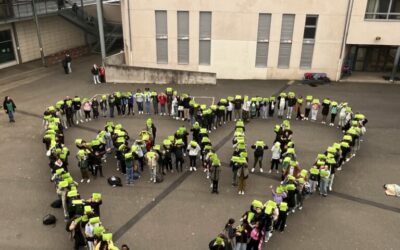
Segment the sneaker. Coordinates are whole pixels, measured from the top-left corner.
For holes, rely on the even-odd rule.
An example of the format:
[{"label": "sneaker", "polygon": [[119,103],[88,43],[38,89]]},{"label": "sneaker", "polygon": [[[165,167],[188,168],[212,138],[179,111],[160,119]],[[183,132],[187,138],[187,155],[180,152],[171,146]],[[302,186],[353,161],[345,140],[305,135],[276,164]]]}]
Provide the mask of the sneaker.
[{"label": "sneaker", "polygon": [[204,172],[207,172],[207,169],[205,167]]},{"label": "sneaker", "polygon": [[298,209],[301,210],[302,210],[302,206],[299,206]]},{"label": "sneaker", "polygon": [[153,178],[150,178],[150,182],[154,181],[153,180]]},{"label": "sneaker", "polygon": [[156,183],[156,178],[154,178],[153,182]]},{"label": "sneaker", "polygon": [[263,173],[263,168],[260,168],[260,172]]},{"label": "sneaker", "polygon": [[207,175],[206,178],[209,179],[209,175]]},{"label": "sneaker", "polygon": [[279,171],[277,169],[276,173],[279,174]]},{"label": "sneaker", "polygon": [[191,167],[190,166],[189,171],[193,171],[193,168]]},{"label": "sneaker", "polygon": [[76,125],[80,124],[78,123],[80,122],[76,121]]},{"label": "sneaker", "polygon": [[194,171],[197,171],[197,168],[195,167],[193,167]]},{"label": "sneaker", "polygon": [[341,171],[342,169],[342,167],[337,168],[338,171]]},{"label": "sneaker", "polygon": [[244,195],[245,193],[243,190],[241,194]]},{"label": "sneaker", "polygon": [[89,118],[89,121],[91,121],[91,118]]},{"label": "sneaker", "polygon": [[80,120],[81,123],[83,123],[83,120]]},{"label": "sneaker", "polygon": [[241,195],[241,191],[238,191],[238,194]]},{"label": "sneaker", "polygon": [[272,172],[272,170],[269,170],[268,173],[271,174]]},{"label": "sneaker", "polygon": [[84,181],[84,179],[80,179],[82,180],[79,182],[83,183]]},{"label": "sneaker", "polygon": [[332,191],[332,187],[327,188],[330,190],[328,191]]},{"label": "sneaker", "polygon": [[89,180],[88,178],[87,183],[90,183],[90,179]]},{"label": "sneaker", "polygon": [[253,169],[252,167],[251,172],[254,173],[255,169],[254,167]]}]

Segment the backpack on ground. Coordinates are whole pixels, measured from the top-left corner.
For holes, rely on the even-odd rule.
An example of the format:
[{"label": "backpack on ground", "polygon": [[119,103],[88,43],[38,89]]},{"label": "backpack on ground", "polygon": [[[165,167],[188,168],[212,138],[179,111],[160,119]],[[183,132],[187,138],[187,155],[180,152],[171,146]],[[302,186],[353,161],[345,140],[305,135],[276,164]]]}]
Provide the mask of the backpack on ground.
[{"label": "backpack on ground", "polygon": [[47,214],[47,215],[43,217],[43,224],[46,225],[51,225],[56,223],[56,218],[55,216],[51,214]]},{"label": "backpack on ground", "polygon": [[164,178],[163,180],[163,176],[162,173],[156,173],[156,183],[160,183],[163,182]]},{"label": "backpack on ground", "polygon": [[53,208],[61,208],[62,204],[62,200],[60,199],[56,199],[58,200],[53,201],[50,206]]},{"label": "backpack on ground", "polygon": [[121,187],[122,186],[122,182],[120,178],[115,176],[110,176],[112,177],[109,177],[107,181],[108,181],[108,184],[114,187],[119,186]]}]

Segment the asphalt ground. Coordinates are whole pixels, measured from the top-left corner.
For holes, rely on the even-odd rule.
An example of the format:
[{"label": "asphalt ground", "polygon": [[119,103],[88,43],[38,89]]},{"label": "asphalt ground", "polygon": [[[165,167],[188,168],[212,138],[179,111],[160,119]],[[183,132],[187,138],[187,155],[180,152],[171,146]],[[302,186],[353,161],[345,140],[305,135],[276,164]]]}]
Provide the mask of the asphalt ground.
[{"label": "asphalt ground", "polygon": [[[193,95],[219,98],[235,94],[269,96],[283,89],[304,95],[311,94],[322,98],[329,97],[338,101],[348,101],[355,111],[363,112],[368,118],[367,132],[358,155],[336,175],[333,192],[326,198],[312,196],[305,201],[303,210],[288,217],[286,232],[276,233],[265,248],[277,249],[398,249],[400,245],[398,234],[400,225],[400,199],[385,196],[381,185],[387,183],[400,183],[400,170],[398,166],[400,158],[398,149],[400,136],[399,130],[400,86],[387,84],[337,83],[314,87],[295,82],[288,86],[288,81],[240,81],[220,80],[216,86],[171,86],[181,92],[187,92]],[[17,104],[16,123],[10,125],[4,112],[0,116],[0,188],[1,192],[0,245],[2,249],[72,249],[72,243],[68,238],[62,216],[62,212],[49,206],[56,197],[54,186],[49,180],[50,173],[42,139],[42,115],[45,108],[68,95],[86,97],[116,91],[134,91],[138,88],[149,87],[158,91],[164,90],[166,85],[103,84],[94,86],[91,82],[90,66],[98,61],[98,57],[90,56],[74,61],[72,75],[64,75],[60,65],[34,71],[33,75],[27,74],[32,68],[25,65],[6,70],[0,70],[0,80],[4,79],[2,96],[10,95]],[[224,164],[221,175],[219,196],[210,194],[209,183],[202,171],[168,174],[162,184],[150,184],[147,170],[136,185],[112,188],[100,177],[88,184],[80,184],[79,191],[85,199],[94,191],[103,193],[103,204],[101,208],[101,219],[106,228],[113,232],[118,246],[126,242],[133,249],[207,249],[208,242],[220,232],[230,216],[238,220],[254,198],[264,201],[271,198],[270,185],[278,185],[279,177],[275,174],[252,174],[248,180],[248,190],[244,196],[238,196],[236,189],[231,186],[231,170]],[[342,136],[339,130],[316,123],[293,121],[294,139],[301,166],[309,168],[316,155]],[[108,119],[101,119],[66,130],[66,144],[71,149],[70,170],[74,178],[79,180],[80,175],[74,157],[76,150],[73,144],[75,138],[92,139],[97,129],[103,128]],[[273,126],[281,121],[274,118],[266,120],[252,120],[246,127],[247,143],[251,144],[258,139],[264,139],[270,147],[273,139]],[[211,134],[211,140],[218,150],[218,154],[223,163],[229,162],[232,151],[231,138],[234,124],[230,123]],[[189,124],[163,117],[154,117],[159,141],[175,131],[180,124]],[[122,123],[132,137],[136,137],[138,133],[144,126],[147,116],[114,118],[114,122]],[[42,226],[42,217],[48,213],[56,215],[58,222],[55,227]],[[110,157],[104,168],[106,176],[117,175],[115,160]],[[264,157],[264,169],[269,168],[270,151]],[[203,102],[211,102],[211,98],[205,98]],[[253,156],[250,152],[250,165]]]}]

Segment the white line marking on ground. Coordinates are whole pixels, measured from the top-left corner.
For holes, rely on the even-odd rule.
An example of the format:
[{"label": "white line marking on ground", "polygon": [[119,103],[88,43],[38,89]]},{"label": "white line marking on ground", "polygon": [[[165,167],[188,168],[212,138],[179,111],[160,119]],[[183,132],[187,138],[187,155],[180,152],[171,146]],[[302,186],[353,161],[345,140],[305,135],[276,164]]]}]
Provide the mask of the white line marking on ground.
[{"label": "white line marking on ground", "polygon": [[295,81],[294,80],[290,80],[287,84],[288,85],[292,85]]}]

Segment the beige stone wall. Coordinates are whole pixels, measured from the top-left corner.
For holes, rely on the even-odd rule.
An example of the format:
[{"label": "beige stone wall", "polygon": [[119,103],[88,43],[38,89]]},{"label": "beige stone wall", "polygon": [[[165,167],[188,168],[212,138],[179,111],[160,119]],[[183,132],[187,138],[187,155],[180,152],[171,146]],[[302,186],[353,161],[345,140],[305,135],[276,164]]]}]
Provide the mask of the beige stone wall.
[{"label": "beige stone wall", "polygon": [[[130,0],[131,21],[130,19],[132,42],[126,36],[126,32],[128,28],[127,7],[127,0],[123,0],[121,4],[125,43],[133,43],[133,47],[126,55],[126,60],[129,65],[149,67],[201,71],[216,73],[218,78],[239,79],[298,79],[302,77],[304,72],[326,72],[330,77],[335,78],[338,68],[338,63],[344,27],[347,4],[347,0],[335,0],[334,9],[331,1],[304,0],[300,1],[296,0],[251,0],[196,0],[192,1],[182,0]],[[277,68],[282,16],[283,13],[296,14],[290,65],[290,69],[281,69]],[[272,15],[268,62],[268,68],[256,68],[255,64],[258,17],[259,13],[271,13]],[[303,70],[299,68],[306,14],[315,14],[319,15],[312,69]],[[199,11],[212,11],[211,66],[198,65],[199,29]],[[168,48],[169,64],[156,64],[155,21],[154,10],[168,10]],[[178,65],[177,60],[177,10],[189,11],[190,19],[190,49],[188,65]]]},{"label": "beige stone wall", "polygon": [[[49,55],[64,50],[85,45],[84,32],[80,29],[58,16],[40,18],[39,21],[42,37],[42,41],[45,55]],[[24,21],[15,23],[22,61],[22,63],[40,58],[40,54],[36,29],[35,24],[32,20],[28,21]]]},{"label": "beige stone wall", "polygon": [[[400,46],[400,22],[391,20],[364,20],[365,13],[368,0],[355,0],[350,23],[349,33],[347,41],[347,44],[358,44],[381,45],[393,45]],[[380,40],[376,40],[375,37],[380,37]]]}]

